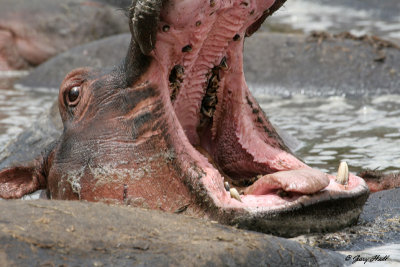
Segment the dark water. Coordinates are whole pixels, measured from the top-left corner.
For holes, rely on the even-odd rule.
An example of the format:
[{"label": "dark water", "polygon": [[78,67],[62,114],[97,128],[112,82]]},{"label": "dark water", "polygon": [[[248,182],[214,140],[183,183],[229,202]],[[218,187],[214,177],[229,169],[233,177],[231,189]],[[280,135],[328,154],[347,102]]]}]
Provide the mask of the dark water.
[{"label": "dark water", "polygon": [[395,41],[400,43],[400,1],[396,0],[334,0],[288,0],[283,7],[274,14],[270,19],[270,23],[274,24],[284,24],[307,33],[313,31],[327,31],[335,33],[348,31],[356,35],[362,35],[364,34],[375,35]]},{"label": "dark water", "polygon": [[51,106],[52,101],[55,97],[55,94],[47,93],[30,92],[17,90],[13,88],[13,83],[19,78],[27,74],[26,71],[0,72],[0,150],[14,137],[20,133],[25,127],[29,126],[36,117],[39,114]]}]

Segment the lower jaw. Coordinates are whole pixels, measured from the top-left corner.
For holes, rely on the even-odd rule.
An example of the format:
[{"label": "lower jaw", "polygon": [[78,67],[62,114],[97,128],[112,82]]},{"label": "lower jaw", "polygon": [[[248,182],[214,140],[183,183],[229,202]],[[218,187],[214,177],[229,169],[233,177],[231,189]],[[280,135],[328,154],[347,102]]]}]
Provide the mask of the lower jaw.
[{"label": "lower jaw", "polygon": [[280,208],[266,210],[260,209],[245,208],[241,211],[236,212],[235,217],[225,223],[233,225],[246,229],[287,237],[292,237],[313,232],[327,232],[332,231],[352,225],[356,223],[361,212],[364,204],[368,197],[364,188],[359,188],[346,193],[342,192],[331,192],[327,190],[323,192],[310,196],[305,196],[301,197],[294,202]]}]

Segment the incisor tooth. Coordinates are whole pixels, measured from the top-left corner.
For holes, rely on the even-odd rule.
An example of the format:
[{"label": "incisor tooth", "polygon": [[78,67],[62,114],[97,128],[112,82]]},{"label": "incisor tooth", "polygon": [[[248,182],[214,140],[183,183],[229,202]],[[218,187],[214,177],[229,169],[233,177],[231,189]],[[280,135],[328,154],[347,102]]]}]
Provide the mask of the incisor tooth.
[{"label": "incisor tooth", "polygon": [[238,192],[236,188],[230,188],[229,193],[230,191],[231,198],[233,198],[241,202],[242,202],[242,201]]},{"label": "incisor tooth", "polygon": [[349,177],[349,172],[347,163],[344,161],[342,161],[339,166],[337,175],[336,182],[341,184],[344,185],[348,183]]},{"label": "incisor tooth", "polygon": [[228,182],[226,182],[228,181],[224,182],[224,186],[227,192],[228,191],[230,190],[230,186]]}]

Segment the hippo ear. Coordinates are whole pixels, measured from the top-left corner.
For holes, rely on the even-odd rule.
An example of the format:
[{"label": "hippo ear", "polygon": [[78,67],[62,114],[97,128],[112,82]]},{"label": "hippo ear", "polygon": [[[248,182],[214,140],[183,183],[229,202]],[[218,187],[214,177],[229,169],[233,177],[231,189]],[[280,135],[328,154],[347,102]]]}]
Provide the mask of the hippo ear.
[{"label": "hippo ear", "polygon": [[5,199],[14,198],[19,198],[26,194],[33,192],[39,189],[43,189],[45,185],[41,185],[40,181],[42,180],[35,167],[26,167],[18,166],[5,169],[0,172],[0,197]]},{"label": "hippo ear", "polygon": [[155,47],[157,30],[159,20],[160,12],[163,2],[163,0],[138,0],[133,2],[133,13],[131,14],[132,24],[132,31],[133,37],[138,44],[141,50],[144,55],[149,55],[154,48]]}]

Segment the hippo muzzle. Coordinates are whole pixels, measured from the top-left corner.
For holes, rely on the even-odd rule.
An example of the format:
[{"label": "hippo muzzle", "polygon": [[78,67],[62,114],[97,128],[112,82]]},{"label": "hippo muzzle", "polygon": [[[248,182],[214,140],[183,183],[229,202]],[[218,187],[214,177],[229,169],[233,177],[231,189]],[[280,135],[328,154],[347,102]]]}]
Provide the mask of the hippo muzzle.
[{"label": "hippo muzzle", "polygon": [[111,71],[79,69],[68,74],[61,86],[59,96],[60,113],[64,124],[63,136],[33,167],[14,167],[0,172],[0,197],[14,198],[43,187],[52,199],[71,199],[124,204],[206,217],[228,224],[264,232],[290,236],[312,231],[326,231],[349,225],[356,221],[368,196],[368,189],[363,179],[347,173],[346,166],[341,167],[339,181],[333,176],[311,168],[291,154],[248,89],[243,72],[243,52],[244,40],[259,28],[262,22],[283,4],[285,0],[224,0],[182,1],[136,0],[128,11],[132,38],[125,60]]}]

